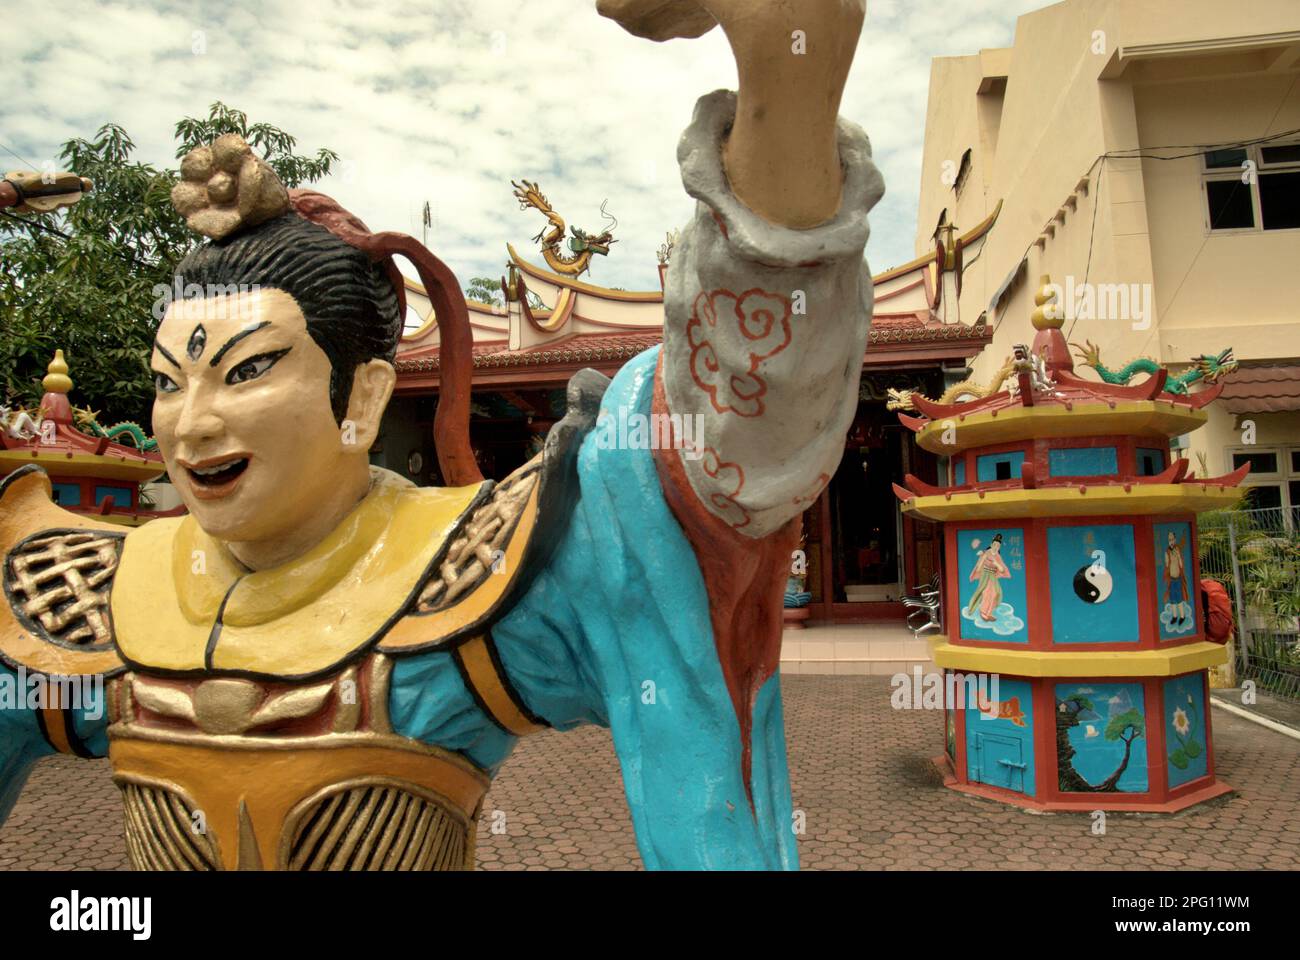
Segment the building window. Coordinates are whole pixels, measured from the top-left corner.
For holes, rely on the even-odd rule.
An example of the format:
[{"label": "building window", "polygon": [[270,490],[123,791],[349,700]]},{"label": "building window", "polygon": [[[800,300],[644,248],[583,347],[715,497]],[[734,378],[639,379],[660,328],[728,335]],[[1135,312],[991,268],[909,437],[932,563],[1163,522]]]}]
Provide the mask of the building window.
[{"label": "building window", "polygon": [[1229,450],[1233,470],[1249,463],[1251,470],[1242,484],[1248,491],[1250,509],[1285,509],[1294,517],[1300,514],[1300,446],[1281,447],[1265,447],[1233,448]]},{"label": "building window", "polygon": [[1212,231],[1300,229],[1300,142],[1266,144],[1206,151],[1203,156],[1203,176],[1208,229]]}]

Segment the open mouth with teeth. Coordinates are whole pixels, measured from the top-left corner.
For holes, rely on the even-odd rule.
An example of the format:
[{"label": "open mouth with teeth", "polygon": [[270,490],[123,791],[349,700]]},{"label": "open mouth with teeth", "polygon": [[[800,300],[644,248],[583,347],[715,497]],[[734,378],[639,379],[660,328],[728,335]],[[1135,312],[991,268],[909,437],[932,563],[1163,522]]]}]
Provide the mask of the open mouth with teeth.
[{"label": "open mouth with teeth", "polygon": [[202,498],[224,495],[230,491],[246,470],[249,464],[249,457],[234,457],[222,461],[209,463],[202,466],[187,466],[186,471],[196,493]]}]

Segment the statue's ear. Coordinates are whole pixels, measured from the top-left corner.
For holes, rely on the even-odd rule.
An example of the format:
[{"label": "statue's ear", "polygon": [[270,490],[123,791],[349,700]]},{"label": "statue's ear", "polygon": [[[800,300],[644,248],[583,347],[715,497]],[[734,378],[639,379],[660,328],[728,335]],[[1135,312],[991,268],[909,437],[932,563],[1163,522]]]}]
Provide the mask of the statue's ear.
[{"label": "statue's ear", "polygon": [[396,372],[392,364],[384,360],[374,359],[357,366],[355,370],[346,418],[354,427],[348,438],[364,451],[368,451],[377,438],[383,415],[396,384]]}]

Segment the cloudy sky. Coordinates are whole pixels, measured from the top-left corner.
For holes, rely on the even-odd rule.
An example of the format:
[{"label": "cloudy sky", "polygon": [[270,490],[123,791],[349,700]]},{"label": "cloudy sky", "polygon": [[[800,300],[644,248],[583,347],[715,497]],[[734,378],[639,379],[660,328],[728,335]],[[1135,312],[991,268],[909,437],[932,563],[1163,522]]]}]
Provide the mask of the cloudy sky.
[{"label": "cloudy sky", "polygon": [[[658,288],[654,253],[667,231],[684,223],[692,210],[677,173],[674,146],[699,94],[736,83],[734,63],[719,29],[699,39],[656,44],[632,37],[594,11],[594,0],[226,0],[218,2],[43,0],[0,31],[0,72],[9,95],[0,99],[0,169],[46,164],[69,137],[90,137],[106,121],[123,125],[137,145],[137,159],[174,167],[173,126],[180,117],[203,114],[218,99],[296,135],[300,153],[328,145],[344,158],[341,172],[318,185],[375,228],[421,233],[420,212],[427,199],[435,217],[428,244],[462,277],[502,275],[506,241],[540,262],[530,238],[544,226],[541,213],[521,210],[511,196],[510,179],[535,179],[566,221],[594,231],[604,227],[598,210],[603,199],[619,221],[612,255],[593,264],[592,281],[632,289]],[[1047,0],[868,0],[868,15],[841,112],[867,128],[888,192],[873,214],[868,258],[875,272],[912,258],[930,59],[1011,44],[1017,15],[1045,5]]]}]

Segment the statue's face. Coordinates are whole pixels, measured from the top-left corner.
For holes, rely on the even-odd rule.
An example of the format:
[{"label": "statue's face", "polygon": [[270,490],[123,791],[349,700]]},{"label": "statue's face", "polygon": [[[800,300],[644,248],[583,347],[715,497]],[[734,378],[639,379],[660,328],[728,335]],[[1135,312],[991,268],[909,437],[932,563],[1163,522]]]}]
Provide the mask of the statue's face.
[{"label": "statue's face", "polygon": [[171,479],[191,514],[206,532],[224,541],[270,542],[309,525],[313,512],[330,499],[330,490],[365,451],[334,419],[329,394],[331,364],[307,332],[305,317],[292,297],[280,290],[266,289],[234,295],[172,302],[162,319],[151,360],[156,386],[152,426]]}]

